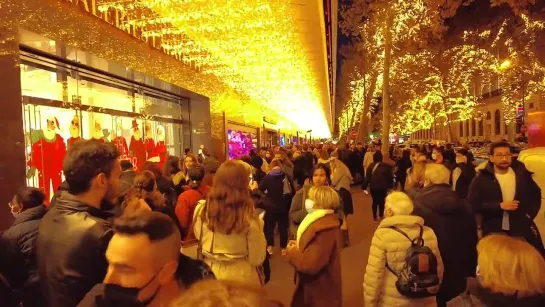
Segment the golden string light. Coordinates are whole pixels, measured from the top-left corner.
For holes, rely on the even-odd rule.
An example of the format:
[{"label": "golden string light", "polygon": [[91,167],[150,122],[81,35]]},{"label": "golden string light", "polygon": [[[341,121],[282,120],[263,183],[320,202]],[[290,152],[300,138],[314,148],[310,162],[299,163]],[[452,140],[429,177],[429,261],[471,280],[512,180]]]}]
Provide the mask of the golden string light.
[{"label": "golden string light", "polygon": [[227,1],[185,0],[99,0],[99,10],[104,11],[115,9],[124,14],[121,26],[125,28],[136,27],[142,32],[142,36],[160,39],[162,48],[169,54],[180,56],[183,62],[190,64],[206,74],[212,74],[233,88],[242,92],[268,109],[295,123],[300,130],[313,129],[313,135],[329,137],[329,130],[322,103],[328,100],[327,94],[312,70],[311,63],[301,43],[301,34],[297,33],[296,22],[290,10],[290,3],[286,1],[252,0]]}]

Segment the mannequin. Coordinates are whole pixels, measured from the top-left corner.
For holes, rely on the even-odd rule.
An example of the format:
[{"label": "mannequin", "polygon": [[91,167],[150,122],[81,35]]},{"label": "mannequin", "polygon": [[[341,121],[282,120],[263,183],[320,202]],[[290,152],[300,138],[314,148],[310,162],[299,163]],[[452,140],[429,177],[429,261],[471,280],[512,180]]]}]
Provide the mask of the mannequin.
[{"label": "mannequin", "polygon": [[162,168],[168,155],[166,146],[165,141],[165,129],[162,125],[158,125],[157,130],[157,137],[156,152],[159,157],[160,161],[160,165]]},{"label": "mannequin", "polygon": [[112,144],[116,147],[120,154],[120,158],[123,160],[128,160],[129,158],[129,152],[126,140],[122,135],[122,127],[120,123],[116,123],[116,127],[112,132]]},{"label": "mannequin", "polygon": [[104,134],[102,130],[101,124],[98,119],[96,121],[95,119],[94,129],[92,133],[92,139],[95,140],[102,142],[104,142]]},{"label": "mannequin", "polygon": [[71,136],[67,141],[67,147],[69,151],[71,147],[74,143],[83,140],[80,136],[80,124],[79,117],[75,114],[71,122],[70,129],[70,136]]},{"label": "mannequin", "polygon": [[34,176],[36,168],[38,170],[39,182],[39,188],[43,190],[48,204],[52,196],[52,191],[57,191],[61,183],[63,164],[64,159],[66,155],[66,145],[63,138],[57,133],[59,130],[59,124],[56,117],[51,116],[47,118],[47,125],[42,129],[43,135],[39,140],[32,145],[31,158],[28,164],[31,169],[30,172],[30,176]]},{"label": "mannequin", "polygon": [[154,140],[151,126],[151,122],[147,121],[145,123],[145,137],[146,135],[145,142],[147,155],[147,159],[154,158],[152,157],[157,157],[158,155],[156,151],[156,145]]},{"label": "mannequin", "polygon": [[131,153],[133,164],[136,169],[134,170],[139,170],[143,164],[146,160],[146,147],[142,139],[141,131],[135,119],[132,123],[133,134],[131,138],[131,141],[129,146],[129,150]]}]

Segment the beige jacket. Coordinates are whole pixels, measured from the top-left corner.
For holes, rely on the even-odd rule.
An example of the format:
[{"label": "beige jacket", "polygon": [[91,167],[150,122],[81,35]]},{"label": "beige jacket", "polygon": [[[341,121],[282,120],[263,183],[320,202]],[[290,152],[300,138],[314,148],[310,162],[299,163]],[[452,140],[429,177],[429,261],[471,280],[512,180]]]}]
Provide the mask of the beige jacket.
[{"label": "beige jacket", "polygon": [[[401,234],[389,228],[391,226],[395,226],[406,233],[410,238],[415,238],[419,235],[420,229],[419,225],[424,225],[424,221],[421,217],[413,216],[395,216],[384,219],[377,229],[373,237],[370,250],[369,257],[364,279],[364,298],[366,307],[414,306],[417,307],[432,306],[436,306],[436,301],[435,297],[424,298],[420,299],[410,299],[400,294],[396,289],[395,284],[397,277],[385,267],[386,261],[391,268],[396,272],[402,270],[405,263],[406,251],[411,246],[411,242]],[[423,238],[424,240],[424,245],[430,247],[437,258],[438,264],[438,276],[442,280],[443,272],[443,263],[439,250],[436,236],[431,228],[424,226]]]},{"label": "beige jacket", "polygon": [[238,233],[226,234],[212,231],[208,228],[206,222],[202,227],[202,237],[201,234],[201,222],[200,214],[206,202],[200,201],[195,210],[195,219],[194,230],[196,238],[201,241],[202,249],[204,260],[211,268],[218,280],[229,280],[253,284],[257,286],[261,285],[259,277],[257,273],[256,267],[261,266],[265,259],[266,247],[266,242],[262,228],[257,218],[251,222],[248,230],[243,233]]}]

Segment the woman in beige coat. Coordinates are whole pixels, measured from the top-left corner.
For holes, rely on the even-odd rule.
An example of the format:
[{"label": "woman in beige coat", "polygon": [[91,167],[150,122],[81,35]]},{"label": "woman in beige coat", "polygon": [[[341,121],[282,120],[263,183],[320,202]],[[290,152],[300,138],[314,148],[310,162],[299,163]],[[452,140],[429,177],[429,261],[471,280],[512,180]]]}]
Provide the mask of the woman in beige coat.
[{"label": "woman in beige coat", "polygon": [[254,204],[250,196],[248,172],[240,162],[229,161],[222,164],[215,175],[213,185],[208,195],[207,201],[201,201],[195,210],[194,227],[195,236],[199,240],[204,260],[211,268],[217,279],[236,281],[259,286],[264,285],[259,269],[265,259],[266,244],[261,221],[255,214]]},{"label": "woman in beige coat", "polygon": [[443,265],[441,255],[439,250],[436,236],[431,228],[424,226],[424,220],[420,217],[412,216],[413,206],[412,202],[408,196],[401,192],[393,192],[386,198],[385,211],[385,218],[378,227],[372,240],[364,281],[364,298],[366,307],[413,306],[417,307],[436,306],[436,297],[413,299],[404,296],[397,291],[395,284],[398,278],[386,268],[386,263],[395,271],[401,271],[405,263],[406,252],[412,244],[406,237],[389,227],[395,226],[412,238],[418,237],[421,227],[423,227],[423,235],[424,245],[429,247],[437,258],[437,270],[439,278],[442,279],[443,271]]}]

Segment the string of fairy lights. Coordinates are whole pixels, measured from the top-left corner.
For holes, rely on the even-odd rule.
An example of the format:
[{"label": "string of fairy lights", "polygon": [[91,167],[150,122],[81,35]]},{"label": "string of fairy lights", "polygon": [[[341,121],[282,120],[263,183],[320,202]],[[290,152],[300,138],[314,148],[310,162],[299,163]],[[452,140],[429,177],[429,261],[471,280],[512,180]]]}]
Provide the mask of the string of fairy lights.
[{"label": "string of fairy lights", "polygon": [[274,111],[297,124],[303,129],[314,129],[314,135],[329,136],[329,129],[322,105],[322,101],[328,101],[326,85],[320,84],[301,42],[301,34],[297,33],[296,22],[290,11],[290,3],[286,1],[254,0],[231,0],[219,1],[197,0],[98,0],[99,11],[103,12],[114,9],[124,15],[120,28],[128,29],[136,26],[141,32],[143,37],[161,40],[161,46],[168,54],[175,55],[185,63],[205,74],[213,75],[229,86],[265,106],[267,110]]}]

